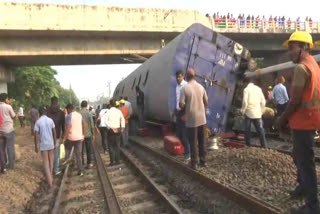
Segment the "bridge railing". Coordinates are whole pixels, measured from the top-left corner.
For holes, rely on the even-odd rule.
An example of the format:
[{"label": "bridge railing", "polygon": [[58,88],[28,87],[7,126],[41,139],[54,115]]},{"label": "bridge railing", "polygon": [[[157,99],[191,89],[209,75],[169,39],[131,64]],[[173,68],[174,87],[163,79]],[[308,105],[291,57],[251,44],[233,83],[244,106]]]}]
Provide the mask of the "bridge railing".
[{"label": "bridge railing", "polygon": [[213,26],[213,28],[222,29],[228,29],[233,30],[231,29],[237,30],[235,29],[261,30],[270,32],[271,31],[276,32],[274,31],[279,31],[290,32],[299,30],[302,31],[307,31],[313,33],[320,33],[320,22],[298,21],[292,21],[288,20],[282,21],[269,20],[259,19],[255,20],[237,19],[232,18],[230,19],[214,19],[210,17],[209,18]]}]

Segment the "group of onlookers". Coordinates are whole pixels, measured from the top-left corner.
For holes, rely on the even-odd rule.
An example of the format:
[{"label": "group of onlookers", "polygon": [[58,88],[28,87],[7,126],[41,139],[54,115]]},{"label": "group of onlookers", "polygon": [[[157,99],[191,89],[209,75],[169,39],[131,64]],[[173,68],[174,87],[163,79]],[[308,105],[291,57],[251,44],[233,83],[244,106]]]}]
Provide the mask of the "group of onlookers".
[{"label": "group of onlookers", "polygon": [[[236,24],[237,20],[239,22],[240,26],[245,25],[249,27],[256,27],[269,24],[269,25],[273,25],[276,27],[282,27],[282,28],[286,25],[290,28],[293,23],[296,22],[297,26],[298,29],[300,25],[300,24],[304,24],[302,19],[299,16],[295,21],[290,18],[291,17],[287,18],[284,16],[274,16],[270,15],[268,19],[264,14],[261,18],[258,14],[257,16],[251,15],[239,14],[237,18],[233,16],[232,12],[227,14],[228,15],[220,15],[218,11],[217,13],[212,14],[212,17],[214,21],[217,26],[222,23],[229,22],[229,26],[231,24]],[[310,27],[312,27],[313,22],[312,18],[307,16],[304,21],[309,23]],[[210,14],[206,14],[207,17],[210,17]]]},{"label": "group of onlookers", "polygon": [[127,97],[121,98],[118,100],[111,99],[108,104],[103,104],[102,109],[95,112],[97,116],[96,126],[99,127],[99,131],[101,135],[102,142],[102,146],[105,153],[109,152],[110,160],[110,165],[116,165],[120,163],[120,144],[126,147],[128,146],[129,124],[129,120],[132,115],[132,110],[131,103],[129,102]]}]

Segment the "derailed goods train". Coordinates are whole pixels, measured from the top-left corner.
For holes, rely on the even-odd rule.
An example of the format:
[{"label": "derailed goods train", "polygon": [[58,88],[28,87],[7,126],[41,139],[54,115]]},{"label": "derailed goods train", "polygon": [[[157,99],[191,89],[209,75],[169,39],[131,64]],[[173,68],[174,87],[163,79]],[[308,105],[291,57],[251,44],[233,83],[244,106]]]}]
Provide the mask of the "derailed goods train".
[{"label": "derailed goods train", "polygon": [[251,58],[250,52],[241,45],[230,39],[198,23],[192,25],[168,44],[156,54],[146,61],[117,85],[113,97],[117,99],[121,96],[127,96],[133,107],[134,111],[136,110],[136,93],[135,89],[137,85],[145,94],[145,102],[144,117],[148,120],[167,122],[171,121],[171,115],[175,108],[176,96],[176,72],[180,70],[184,72],[189,68],[193,68],[197,71],[196,79],[205,89],[208,95],[209,103],[206,110],[207,126],[213,134],[224,131],[226,125],[228,112],[233,99],[235,88],[238,80],[244,73],[247,69]]}]

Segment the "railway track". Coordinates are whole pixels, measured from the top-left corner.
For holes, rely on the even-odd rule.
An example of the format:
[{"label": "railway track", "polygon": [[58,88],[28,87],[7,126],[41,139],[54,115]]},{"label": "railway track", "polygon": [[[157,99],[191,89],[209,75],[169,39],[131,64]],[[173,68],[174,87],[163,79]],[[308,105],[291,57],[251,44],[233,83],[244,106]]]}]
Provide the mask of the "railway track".
[{"label": "railway track", "polygon": [[[60,213],[71,213],[79,211],[87,211],[90,213],[158,213],[200,213],[193,204],[188,207],[181,205],[181,201],[186,200],[177,195],[170,193],[169,188],[164,185],[167,181],[159,179],[158,175],[152,176],[153,172],[146,167],[142,160],[137,157],[131,149],[121,149],[121,164],[113,166],[109,166],[109,155],[101,153],[96,143],[94,151],[96,162],[95,168],[87,169],[84,177],[76,176],[76,171],[73,164],[67,163],[61,183],[55,198],[55,202],[52,211],[53,214]],[[283,210],[243,191],[231,185],[223,185],[193,170],[184,164],[152,148],[143,144],[131,137],[130,139],[134,147],[147,153],[155,160],[161,161],[175,170],[189,177],[194,181],[198,181],[205,187],[208,192],[215,192],[239,205],[250,213],[282,213]],[[274,148],[280,152],[288,154],[290,152],[286,150]],[[283,201],[280,203],[288,203]]]},{"label": "railway track", "polygon": [[98,177],[98,173],[95,167],[84,170],[84,175],[80,177],[77,172],[78,172],[74,158],[74,149],[72,149],[70,157],[61,168],[64,168],[63,174],[54,178],[54,184],[52,189],[48,190],[46,182],[44,184],[43,188],[41,188],[34,198],[26,208],[25,212],[30,213],[45,214],[50,213],[54,214],[75,213],[106,213],[106,207],[100,181]]},{"label": "railway track", "polygon": [[57,182],[58,190],[50,192],[50,197],[40,196],[40,200],[35,202],[33,209],[29,209],[30,213],[50,213],[54,214],[75,213],[110,213],[114,214],[127,213],[188,213],[188,211],[179,208],[173,198],[163,191],[166,191],[154,181],[136,162],[132,156],[127,151],[121,150],[121,164],[113,166],[109,166],[109,154],[103,154],[96,143],[94,145],[95,167],[90,169],[85,169],[84,176],[78,177],[76,167],[73,160],[73,148],[70,158],[66,163],[61,182]]},{"label": "railway track", "polygon": [[185,175],[191,177],[193,180],[200,181],[202,185],[206,187],[208,191],[212,191],[217,192],[226,198],[233,201],[252,213],[283,213],[283,210],[266,202],[243,191],[231,185],[226,186],[219,183],[191,169],[191,168],[184,164],[150,147],[145,145],[138,140],[131,136],[130,140],[133,145],[151,155],[155,158],[171,167]]},{"label": "railway track", "polygon": [[116,214],[121,213],[184,213],[174,201],[174,200],[167,195],[155,182],[150,176],[145,173],[143,169],[139,166],[137,164],[133,157],[125,150],[121,149],[121,164],[110,166],[110,161],[109,154],[103,153],[99,153],[97,147],[95,150],[96,161],[100,179],[102,183],[104,195],[106,199],[108,213]]},{"label": "railway track", "polygon": [[[101,185],[98,178],[98,174],[95,168],[86,169],[84,176],[81,177],[77,175],[77,170],[73,160],[68,162],[66,166],[55,201],[51,214],[72,213],[78,213],[82,212],[87,213],[106,213],[105,203],[101,189]],[[72,150],[70,161],[72,159],[73,148]]]}]

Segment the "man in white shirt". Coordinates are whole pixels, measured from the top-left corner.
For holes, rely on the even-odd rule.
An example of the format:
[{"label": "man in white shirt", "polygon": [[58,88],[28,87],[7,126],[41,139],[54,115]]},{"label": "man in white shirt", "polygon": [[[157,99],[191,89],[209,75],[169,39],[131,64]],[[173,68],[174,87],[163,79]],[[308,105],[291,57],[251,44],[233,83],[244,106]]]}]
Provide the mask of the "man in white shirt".
[{"label": "man in white shirt", "polygon": [[24,115],[23,107],[21,106],[20,105],[18,112],[18,117],[20,124],[22,128],[25,126],[24,123],[25,116]]},{"label": "man in white shirt", "polygon": [[190,160],[190,145],[187,136],[187,129],[185,123],[185,110],[180,109],[179,103],[181,91],[187,83],[184,79],[184,76],[182,71],[177,71],[176,74],[176,79],[177,83],[176,90],[176,106],[174,114],[176,117],[176,136],[180,139],[184,146],[184,156],[186,160]]},{"label": "man in white shirt", "polygon": [[107,133],[109,148],[110,161],[110,165],[115,165],[120,164],[120,136],[122,131],[123,133],[125,126],[125,120],[122,113],[119,109],[115,107],[115,102],[114,100],[110,100],[110,104],[111,108],[108,111],[105,117],[105,122],[107,129]]},{"label": "man in white shirt", "polygon": [[245,80],[245,83],[249,83],[245,89],[244,89],[242,106],[241,113],[245,115],[245,140],[247,145],[250,146],[251,128],[251,121],[254,124],[256,131],[259,135],[260,141],[262,147],[266,148],[267,144],[265,136],[264,127],[263,129],[262,115],[265,105],[266,102],[262,91],[260,87],[256,86],[253,81],[254,80]]},{"label": "man in white shirt", "polygon": [[105,117],[107,113],[108,109],[109,111],[107,104],[103,104],[102,107],[102,108],[97,116],[96,122],[96,126],[100,127],[99,128],[99,131],[101,135],[102,142],[102,146],[104,150],[104,154],[105,153],[107,152],[109,148],[108,149],[107,132],[105,122]]}]

